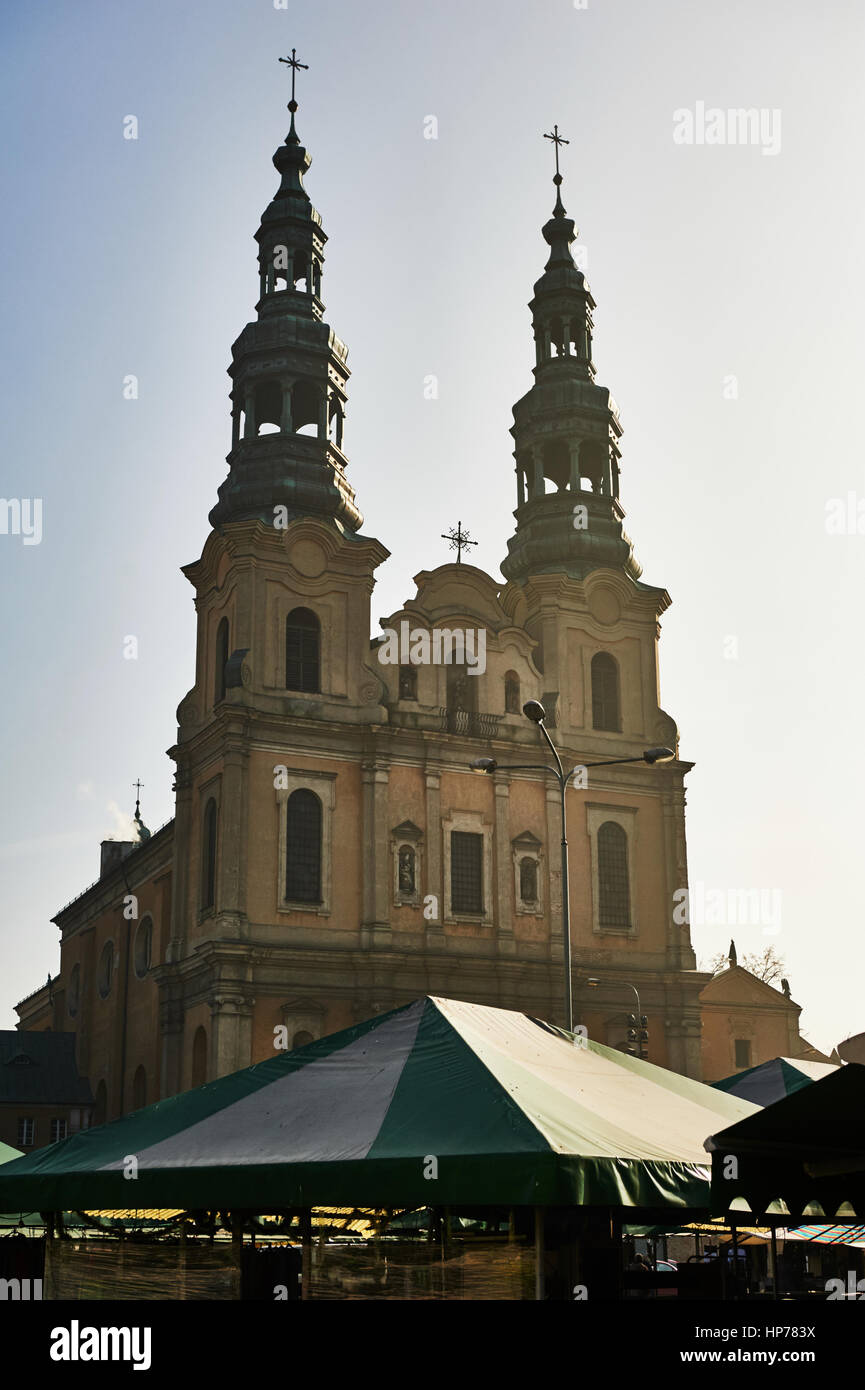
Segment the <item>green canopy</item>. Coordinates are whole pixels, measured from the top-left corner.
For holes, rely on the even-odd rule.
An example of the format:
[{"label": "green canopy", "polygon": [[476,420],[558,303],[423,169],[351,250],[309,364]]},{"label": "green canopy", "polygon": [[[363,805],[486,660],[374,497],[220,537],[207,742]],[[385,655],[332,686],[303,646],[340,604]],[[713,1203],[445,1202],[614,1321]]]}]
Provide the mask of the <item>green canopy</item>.
[{"label": "green canopy", "polygon": [[719,1214],[746,1209],[754,1214],[851,1218],[865,1215],[865,1066],[851,1063],[832,1070],[830,1074],[706,1139],[705,1147],[711,1154],[713,1211]]},{"label": "green canopy", "polygon": [[267,1210],[316,1205],[390,1206],[500,1204],[708,1207],[709,1192],[704,1140],[713,1131],[753,1113],[754,1105],[592,1042],[579,1046],[571,1036],[520,1013],[428,996],[390,1013],[74,1136],[0,1168],[0,1211],[170,1207]]},{"label": "green canopy", "polygon": [[713,1087],[751,1101],[758,1106],[765,1107],[819,1080],[837,1070],[837,1065],[793,1058],[778,1057],[712,1083]]},{"label": "green canopy", "polygon": [[21,1156],[22,1151],[14,1148],[0,1140],[0,1165],[1,1165]]}]

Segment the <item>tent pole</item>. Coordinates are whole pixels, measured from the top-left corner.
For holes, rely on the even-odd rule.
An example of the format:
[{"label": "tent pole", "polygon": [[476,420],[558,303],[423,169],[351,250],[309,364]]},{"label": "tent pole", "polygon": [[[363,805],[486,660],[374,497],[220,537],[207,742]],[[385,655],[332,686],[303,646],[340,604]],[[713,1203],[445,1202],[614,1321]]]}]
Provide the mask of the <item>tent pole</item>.
[{"label": "tent pole", "polygon": [[535,1259],[535,1300],[544,1300],[544,1209],[537,1205],[534,1209]]},{"label": "tent pole", "polygon": [[735,1218],[731,1217],[730,1229],[731,1233],[732,1258],[733,1272],[733,1292],[732,1296],[734,1301],[738,1299],[738,1247],[737,1230]]},{"label": "tent pole", "polygon": [[302,1246],[302,1279],[301,1296],[302,1300],[308,1300],[310,1296],[312,1237],[311,1208],[306,1208],[301,1212],[300,1223]]},{"label": "tent pole", "polygon": [[[230,1215],[232,1246],[233,1257],[237,1275],[238,1298],[242,1299],[243,1295],[243,1213],[233,1209]],[[181,1259],[185,1282],[185,1261],[186,1250],[185,1239],[186,1235],[185,1227],[181,1234]]]},{"label": "tent pole", "polygon": [[773,1300],[777,1300],[779,1297],[778,1256],[777,1247],[776,1228],[773,1222],[771,1229],[771,1244],[772,1266]]}]

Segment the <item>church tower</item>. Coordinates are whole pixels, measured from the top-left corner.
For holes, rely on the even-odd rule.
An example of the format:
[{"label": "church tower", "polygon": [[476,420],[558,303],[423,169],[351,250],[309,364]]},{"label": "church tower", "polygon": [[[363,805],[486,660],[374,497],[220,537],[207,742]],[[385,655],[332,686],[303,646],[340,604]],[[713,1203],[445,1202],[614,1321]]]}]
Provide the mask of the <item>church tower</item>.
[{"label": "church tower", "polygon": [[[178,740],[170,754],[176,762],[176,818],[171,937],[165,965],[158,971],[163,1043],[162,1077],[166,1094],[191,1083],[189,1038],[203,1037],[199,1075],[218,1075],[244,1064],[269,1044],[256,1036],[255,1003],[278,995],[290,1035],[321,1030],[321,1017],[302,1000],[292,1002],[290,952],[331,913],[337,821],[352,815],[348,787],[334,815],[335,751],[345,727],[383,721],[383,683],[369,656],[370,602],[375,570],[389,554],[377,540],[359,534],[363,519],[350,484],[344,443],[349,349],[325,320],[322,290],[326,234],[302,181],[312,162],[297,133],[293,87],[289,133],[272,158],[281,182],[258,227],[258,298],[255,317],[233,343],[231,367],[231,448],[201,559],[183,569],[196,591],[197,633],[196,684],[178,707]],[[360,856],[349,872],[361,876]]]},{"label": "church tower", "polygon": [[583,273],[576,267],[570,248],[575,238],[575,225],[563,206],[558,161],[559,130],[556,126],[556,200],[552,216],[543,227],[543,236],[551,251],[530,303],[535,349],[534,385],[514,407],[514,436],[518,498],[517,531],[508,544],[509,553],[501,568],[507,579],[519,582],[531,573],[563,571],[579,580],[598,567],[617,568],[636,580],[641,572],[622,526],[624,514],[619,501],[620,475],[618,442],[622,433],[617,407],[610,391],[596,383],[592,349],[594,300]]},{"label": "church tower", "polygon": [[232,440],[228,477],[219,489],[219,501],[209,515],[214,529],[232,521],[259,519],[273,526],[276,508],[283,507],[282,520],[313,515],[333,519],[348,532],[358,532],[363,520],[345,475],[348,460],[343,449],[349,350],[324,320],[322,281],[326,234],[302,182],[312,160],[298,138],[295,122],[296,100],[292,96],[290,131],[272,159],[282,181],[257,230],[259,286],[256,321],[247,325],[232,347]]},{"label": "church tower", "polygon": [[[543,700],[564,764],[589,764],[587,787],[568,790],[573,971],[577,1018],[592,1015],[597,1038],[605,1004],[609,1040],[616,1036],[613,1020],[636,988],[652,1019],[664,1015],[668,1066],[697,1076],[700,1029],[695,960],[687,924],[674,919],[674,893],[687,885],[684,778],[691,765],[678,759],[678,728],[659,704],[658,665],[659,619],[671,602],[666,590],[645,584],[626,532],[620,496],[621,422],[611,391],[597,383],[592,349],[594,298],[571,253],[576,229],[562,202],[558,152],[562,140],[555,126],[555,205],[542,233],[550,252],[530,303],[535,350],[534,383],[513,410],[517,490],[516,527],[501,569],[508,582],[500,598],[504,608],[535,640],[534,660],[542,673]],[[634,759],[653,746],[667,746],[677,753],[674,762],[649,768]]]}]

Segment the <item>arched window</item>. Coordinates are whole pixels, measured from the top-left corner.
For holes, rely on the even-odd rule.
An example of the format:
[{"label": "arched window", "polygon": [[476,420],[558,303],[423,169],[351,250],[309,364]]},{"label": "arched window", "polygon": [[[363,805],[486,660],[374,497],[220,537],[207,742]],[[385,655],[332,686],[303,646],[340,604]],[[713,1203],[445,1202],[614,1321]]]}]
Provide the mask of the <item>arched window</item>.
[{"label": "arched window", "polygon": [[580,445],[579,452],[580,489],[601,495],[607,492],[607,453],[604,446],[596,440],[587,440]]},{"label": "arched window", "polygon": [[303,1030],[295,1033],[292,1042],[292,1050],[307,1046],[314,1041],[313,1035],[309,1031]]},{"label": "arched window", "polygon": [[537,901],[538,894],[537,873],[537,860],[527,856],[520,860],[520,896],[522,901],[526,903],[533,903]]},{"label": "arched window", "polygon": [[505,686],[505,713],[519,714],[521,710],[520,701],[520,683],[518,675],[512,670],[508,670],[505,674],[504,682]]},{"label": "arched window", "polygon": [[217,628],[215,648],[215,688],[214,699],[215,703],[225,698],[226,690],[226,667],[229,655],[229,623],[227,617],[222,617]]},{"label": "arched window", "polygon": [[618,823],[607,821],[598,828],[597,841],[599,893],[599,927],[604,928],[627,928],[631,927],[630,912],[630,897],[627,836],[625,831]]},{"label": "arched window", "polygon": [[399,699],[417,700],[417,669],[410,665],[400,665],[399,670]]},{"label": "arched window", "polygon": [[100,1125],[104,1123],[106,1119],[107,1109],[107,1089],[105,1081],[101,1079],[96,1089],[94,1101],[93,1122],[94,1125]]},{"label": "arched window", "polygon": [[104,946],[100,959],[97,979],[98,991],[101,998],[106,999],[110,991],[113,977],[114,959],[114,951],[113,942],[109,941]]},{"label": "arched window", "polygon": [[134,968],[137,978],[144,978],[150,969],[151,963],[153,922],[149,916],[145,916],[137,928],[134,945]]},{"label": "arched window", "polygon": [[319,798],[310,790],[302,788],[291,793],[286,805],[286,901],[321,903],[322,806]]},{"label": "arched window", "polygon": [[255,431],[257,435],[279,432],[281,424],[282,408],[282,388],[279,382],[272,381],[259,384],[255,392]]},{"label": "arched window", "polygon": [[206,1031],[203,1026],[199,1026],[194,1034],[192,1050],[192,1065],[191,1086],[195,1087],[205,1084],[207,1077],[207,1038]]},{"label": "arched window", "polygon": [[293,433],[317,435],[319,431],[320,414],[323,402],[323,395],[320,387],[306,381],[299,381],[293,386],[291,400],[291,414]]},{"label": "arched window", "polygon": [[76,964],[72,969],[67,993],[67,1007],[70,1017],[75,1017],[78,1011],[80,1000],[80,982],[81,976],[80,965]]},{"label": "arched window", "polygon": [[134,1111],[146,1106],[146,1073],[144,1067],[140,1065],[135,1072],[133,1080],[132,1097],[132,1103]]},{"label": "arched window", "polygon": [[616,660],[607,652],[599,652],[593,657],[591,665],[592,700],[592,711],[593,727],[600,730],[620,731],[619,669]]},{"label": "arched window", "polygon": [[310,609],[296,608],[289,613],[286,622],[286,689],[295,691],[315,693],[320,692],[320,626],[318,618]]},{"label": "arched window", "polygon": [[565,440],[554,440],[543,444],[543,465],[544,479],[551,485],[545,488],[546,492],[566,490],[570,479],[570,446]]},{"label": "arched window", "polygon": [[295,291],[306,294],[309,290],[308,267],[308,260],[307,253],[301,249],[294,253],[292,264],[292,287]]},{"label": "arched window", "polygon": [[202,868],[201,891],[201,909],[207,909],[215,906],[215,893],[217,846],[218,811],[215,800],[211,798],[207,803],[204,814],[202,828]]}]

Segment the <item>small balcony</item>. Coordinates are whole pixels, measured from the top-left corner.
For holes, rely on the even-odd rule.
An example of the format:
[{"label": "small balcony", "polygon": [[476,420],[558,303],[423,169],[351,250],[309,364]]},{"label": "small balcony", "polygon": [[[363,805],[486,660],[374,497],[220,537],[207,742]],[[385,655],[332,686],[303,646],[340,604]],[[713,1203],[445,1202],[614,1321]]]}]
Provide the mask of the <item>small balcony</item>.
[{"label": "small balcony", "polygon": [[442,732],[487,739],[496,738],[502,716],[497,714],[483,713],[461,709],[451,709],[442,707],[439,711]]}]

